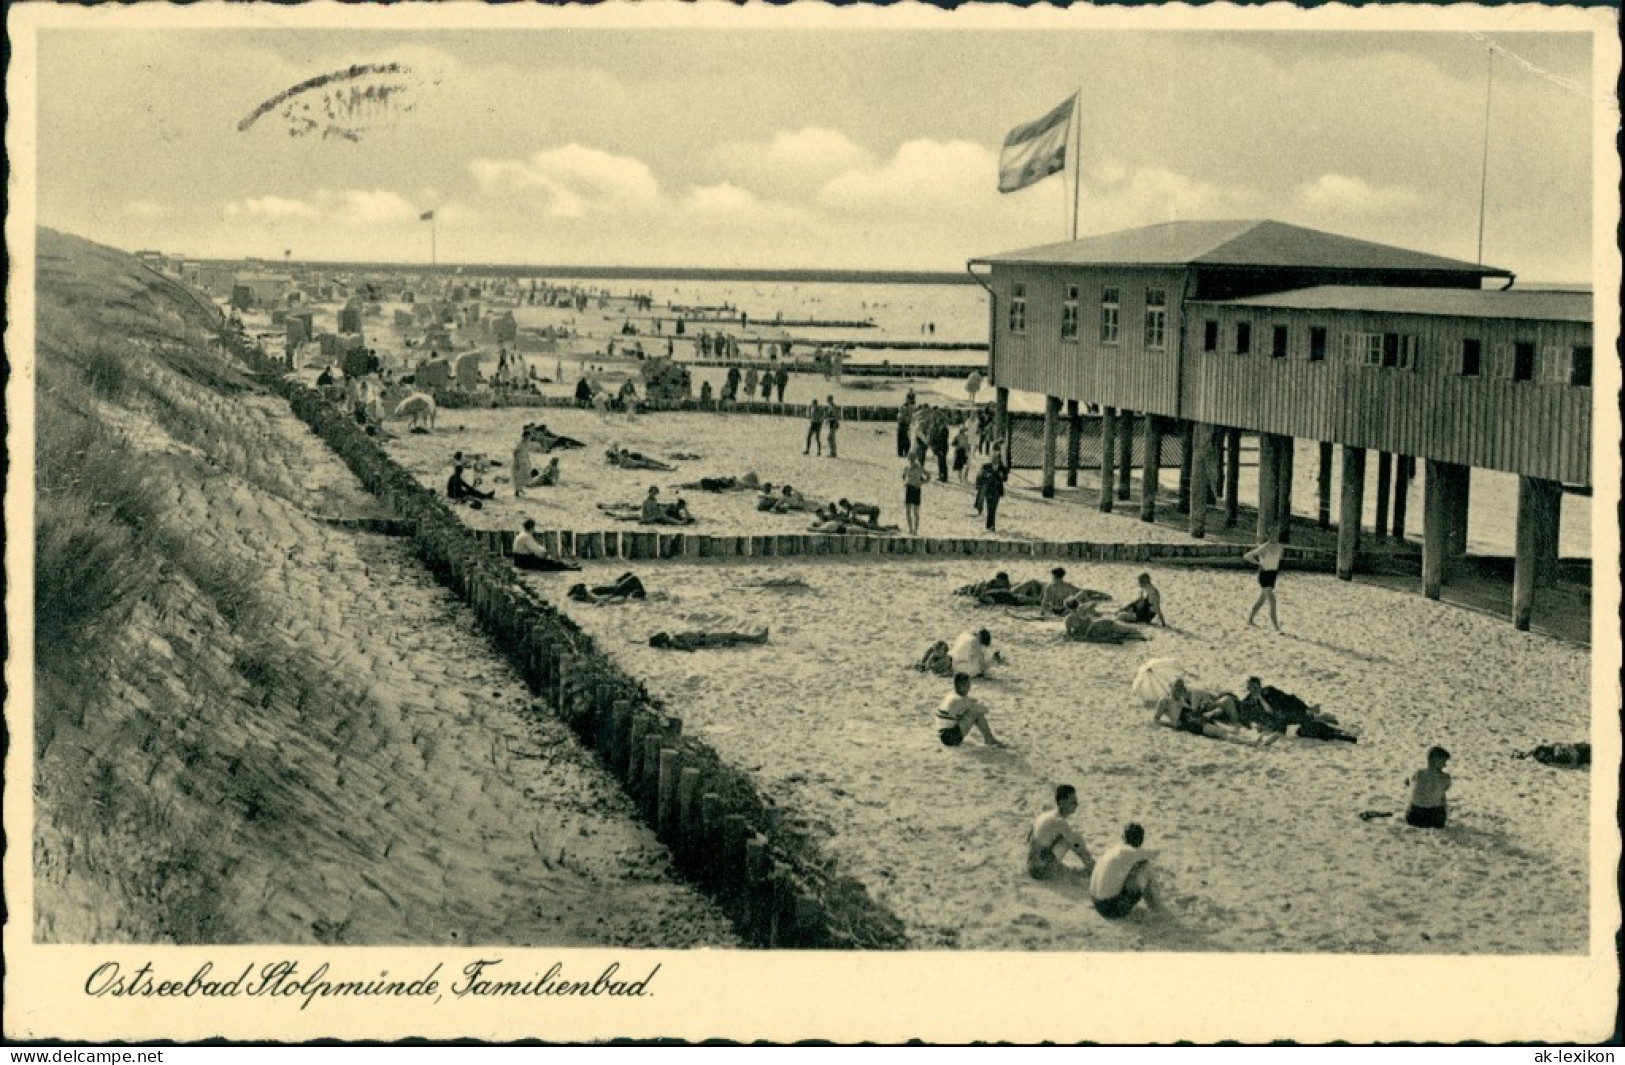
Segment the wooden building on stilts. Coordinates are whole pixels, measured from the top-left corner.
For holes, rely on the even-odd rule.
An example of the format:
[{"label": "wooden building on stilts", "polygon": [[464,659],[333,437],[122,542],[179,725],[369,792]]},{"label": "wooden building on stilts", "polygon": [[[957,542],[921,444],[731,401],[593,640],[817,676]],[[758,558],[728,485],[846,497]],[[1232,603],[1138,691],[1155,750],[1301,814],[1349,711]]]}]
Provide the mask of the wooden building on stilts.
[{"label": "wooden building on stilts", "polygon": [[1535,586],[1555,574],[1562,487],[1590,489],[1592,320],[1589,293],[1513,291],[1511,272],[1272,221],[1176,221],[970,261],[992,297],[990,358],[1002,433],[1011,389],[1045,395],[1043,494],[1053,496],[1062,405],[1068,412],[1068,484],[1075,484],[1080,403],[1101,407],[1101,510],[1129,497],[1128,442],[1137,418],[1144,430],[1141,518],[1153,521],[1158,501],[1163,434],[1178,433],[1184,443],[1176,503],[1197,538],[1205,535],[1210,495],[1224,508],[1227,525],[1236,518],[1242,434],[1258,436],[1258,534],[1290,541],[1294,444],[1302,438],[1318,441],[1318,522],[1330,526],[1334,449],[1342,448],[1337,572],[1350,580],[1359,552],[1368,452],[1377,452],[1376,536],[1404,537],[1409,482],[1424,474],[1422,582],[1424,593],[1437,599],[1451,560],[1466,554],[1470,468],[1479,466],[1520,476],[1512,612],[1517,627],[1527,628]]}]

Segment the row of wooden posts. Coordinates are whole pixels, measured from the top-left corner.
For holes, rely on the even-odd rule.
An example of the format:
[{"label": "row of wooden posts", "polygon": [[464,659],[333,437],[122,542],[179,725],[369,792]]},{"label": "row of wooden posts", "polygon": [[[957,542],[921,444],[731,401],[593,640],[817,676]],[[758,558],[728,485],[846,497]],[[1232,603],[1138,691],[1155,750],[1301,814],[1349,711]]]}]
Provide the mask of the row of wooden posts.
[{"label": "row of wooden posts", "polygon": [[761,797],[749,775],[727,764],[708,744],[682,732],[682,724],[635,680],[621,671],[569,617],[518,581],[511,564],[487,537],[467,528],[446,503],[391,459],[351,418],[316,392],[288,378],[252,344],[227,335],[228,347],[262,374],[269,386],[341,457],[392,517],[410,527],[414,548],[435,575],[466,601],[495,646],[511,660],[538,699],[534,705],[565,720],[619,779],[686,875],[705,888],[732,919],[744,942],[756,947],[894,949],[906,946],[904,925],[853,879],[835,875],[831,862],[771,800]]},{"label": "row of wooden posts", "polygon": [[[1238,521],[1242,429],[1144,415],[1146,436],[1140,502],[1140,519],[1154,522],[1160,486],[1162,434],[1177,431],[1184,437],[1175,508],[1188,516],[1191,536],[1205,538],[1209,506],[1221,503],[1226,529]],[[1511,617],[1517,629],[1528,629],[1536,585],[1557,579],[1562,488],[1558,483],[1520,475]],[[1426,460],[1421,581],[1425,596],[1437,600],[1448,574],[1448,563],[1467,554],[1470,471],[1467,466],[1430,459]],[[1258,433],[1257,537],[1261,541],[1273,535],[1283,544],[1291,543],[1295,441],[1288,435]],[[1339,509],[1336,576],[1351,580],[1359,557],[1365,501],[1367,449],[1342,444],[1342,480]],[[1100,511],[1111,512],[1115,501],[1129,501],[1132,471],[1130,455],[1135,412],[1105,407],[1102,414]],[[1374,536],[1404,540],[1410,485],[1418,470],[1415,457],[1378,452]],[[1049,498],[1055,493],[1057,447],[1062,400],[1046,397],[1042,494]],[[1317,526],[1332,528],[1333,442],[1319,442]],[[1067,401],[1067,486],[1076,487],[1081,423],[1077,401]],[[1000,433],[1008,424],[1007,389],[996,389],[996,409]]]}]

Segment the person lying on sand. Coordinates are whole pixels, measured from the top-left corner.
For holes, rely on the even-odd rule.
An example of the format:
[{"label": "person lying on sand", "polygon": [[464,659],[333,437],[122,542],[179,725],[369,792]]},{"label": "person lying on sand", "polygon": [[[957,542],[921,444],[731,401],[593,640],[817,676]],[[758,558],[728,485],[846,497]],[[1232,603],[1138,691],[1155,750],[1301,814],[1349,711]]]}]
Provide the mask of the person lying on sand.
[{"label": "person lying on sand", "polygon": [[1097,612],[1098,601],[1088,600],[1077,603],[1065,620],[1065,634],[1068,639],[1078,642],[1110,644],[1120,644],[1127,641],[1144,641],[1149,638],[1139,629],[1113,619],[1100,617]]},{"label": "person lying on sand", "polygon": [[896,526],[876,526],[865,523],[854,523],[841,518],[823,518],[809,525],[808,531],[828,535],[893,535],[901,530]]},{"label": "person lying on sand", "polygon": [[1359,738],[1339,727],[1336,717],[1324,713],[1318,705],[1311,705],[1296,696],[1276,688],[1263,686],[1258,677],[1248,677],[1246,683],[1246,694],[1235,704],[1234,723],[1264,731],[1283,733],[1294,726],[1300,738],[1357,743]]},{"label": "person lying on sand", "polygon": [[544,423],[530,423],[525,426],[522,432],[523,439],[535,450],[546,452],[554,450],[580,449],[586,446],[582,441],[552,432]]},{"label": "person lying on sand", "polygon": [[1116,614],[1117,620],[1135,624],[1149,624],[1155,621],[1166,627],[1167,623],[1163,613],[1160,592],[1153,583],[1149,573],[1141,573],[1138,578],[1139,592],[1138,597]]},{"label": "person lying on sand", "polygon": [[994,664],[1002,664],[1004,660],[999,652],[991,650],[991,635],[988,629],[983,628],[974,632],[966,631],[958,636],[950,649],[955,674],[962,673],[972,678],[986,676]]},{"label": "person lying on sand", "polygon": [[1576,743],[1548,744],[1540,745],[1529,751],[1515,752],[1513,757],[1519,759],[1532,758],[1541,764],[1556,767],[1577,768],[1588,767],[1591,763],[1591,746],[1587,741]]},{"label": "person lying on sand", "polygon": [[1039,814],[1028,831],[1027,871],[1032,878],[1041,880],[1050,878],[1062,869],[1062,861],[1067,851],[1076,854],[1083,864],[1082,875],[1089,876],[1096,863],[1085,842],[1076,833],[1068,819],[1079,807],[1074,786],[1063,784],[1055,789],[1055,809]]},{"label": "person lying on sand", "polygon": [[516,536],[512,551],[513,562],[516,568],[534,571],[550,572],[579,570],[581,565],[558,559],[536,538],[536,522],[532,519],[525,519],[521,530]]},{"label": "person lying on sand", "polygon": [[[770,505],[764,505],[759,498],[757,509],[780,513],[802,512],[815,513],[818,508],[816,504],[809,500],[790,485],[786,484],[781,487],[779,495],[775,497]],[[770,494],[764,486],[764,495]]]},{"label": "person lying on sand", "polygon": [[962,744],[971,727],[976,728],[987,746],[1004,746],[993,734],[988,724],[985,705],[970,697],[971,677],[961,671],[954,676],[953,689],[935,713],[933,723],[940,741],[944,746],[956,747]]},{"label": "person lying on sand", "polygon": [[697,482],[691,482],[678,485],[677,487],[683,489],[713,492],[720,492],[750,490],[757,490],[762,487],[759,479],[753,471],[748,471],[741,477],[703,477]]},{"label": "person lying on sand", "polygon": [[1151,911],[1160,911],[1161,905],[1151,867],[1155,852],[1142,847],[1145,837],[1144,828],[1135,822],[1125,826],[1122,843],[1111,846],[1095,864],[1090,881],[1090,894],[1097,913],[1110,920],[1124,919],[1142,900]]},{"label": "person lying on sand", "polygon": [[643,524],[666,525],[686,525],[694,523],[694,519],[688,512],[685,502],[680,498],[674,504],[666,505],[659,500],[659,487],[651,486],[641,505],[639,520]]},{"label": "person lying on sand", "polygon": [[967,596],[980,599],[983,595],[990,592],[1007,591],[1011,588],[1010,578],[1006,572],[1000,570],[990,580],[978,582],[963,586],[955,590],[954,595]]},{"label": "person lying on sand", "polygon": [[759,645],[768,643],[768,629],[764,628],[754,634],[745,634],[726,632],[691,632],[672,634],[661,632],[650,637],[650,647],[691,652],[695,650],[725,648],[754,644]]},{"label": "person lying on sand", "polygon": [[575,601],[603,605],[623,603],[631,599],[644,599],[647,595],[644,585],[632,572],[622,573],[613,583],[591,587],[584,584],[573,585],[567,592],[567,597]]},{"label": "person lying on sand", "polygon": [[1280,738],[1277,733],[1262,733],[1256,739],[1246,736],[1243,729],[1222,723],[1218,718],[1222,712],[1217,706],[1203,707],[1209,700],[1197,701],[1182,678],[1174,681],[1169,694],[1159,701],[1154,712],[1154,723],[1180,731],[1224,741],[1256,746],[1267,745]]},{"label": "person lying on sand", "polygon": [[880,521],[881,508],[877,505],[853,501],[843,498],[838,500],[836,506],[841,517],[850,524],[868,525],[872,528],[881,528]]},{"label": "person lying on sand", "polygon": [[624,448],[616,449],[613,445],[606,454],[607,462],[623,469],[668,472],[675,471],[675,467],[656,459],[652,459]]}]

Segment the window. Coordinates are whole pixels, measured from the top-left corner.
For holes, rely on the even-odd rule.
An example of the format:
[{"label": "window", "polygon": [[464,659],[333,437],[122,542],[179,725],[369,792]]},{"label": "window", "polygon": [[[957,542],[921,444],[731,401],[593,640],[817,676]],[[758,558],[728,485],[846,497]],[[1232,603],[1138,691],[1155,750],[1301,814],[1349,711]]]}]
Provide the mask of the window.
[{"label": "window", "polygon": [[1165,344],[1166,318],[1166,289],[1147,289],[1145,298],[1146,302],[1144,317],[1144,341],[1146,348],[1154,350],[1162,349]]},{"label": "window", "polygon": [[1247,322],[1239,322],[1236,327],[1236,354],[1241,355],[1250,354],[1251,346],[1251,324]]},{"label": "window", "polygon": [[1215,320],[1209,319],[1204,321],[1203,348],[1204,352],[1214,352],[1218,351],[1219,333],[1219,323]]},{"label": "window", "polygon": [[1117,344],[1119,339],[1119,318],[1120,296],[1118,287],[1107,287],[1102,290],[1100,341],[1105,344]]},{"label": "window", "polygon": [[1279,359],[1285,359],[1288,355],[1288,327],[1283,325],[1277,325],[1273,327],[1272,342],[1272,357]]},{"label": "window", "polygon": [[1066,285],[1064,291],[1060,331],[1061,339],[1065,341],[1076,341],[1078,337],[1078,306],[1079,288],[1075,285]]},{"label": "window", "polygon": [[1467,338],[1462,341],[1460,375],[1470,377],[1479,376],[1481,367],[1481,341],[1476,338]]},{"label": "window", "polygon": [[1415,336],[1387,333],[1380,336],[1380,365],[1384,368],[1410,370],[1415,368],[1417,342]]},{"label": "window", "polygon": [[1009,331],[1013,334],[1024,334],[1026,330],[1026,314],[1027,308],[1025,288],[1025,283],[1017,282],[1012,285],[1009,313]]},{"label": "window", "polygon": [[1591,346],[1575,346],[1572,350],[1572,356],[1570,369],[1569,384],[1575,387],[1591,387],[1593,351]]},{"label": "window", "polygon": [[1310,343],[1309,360],[1313,362],[1325,361],[1327,346],[1327,330],[1324,326],[1311,327],[1310,334]]},{"label": "window", "polygon": [[1535,366],[1535,345],[1531,342],[1517,342],[1514,347],[1513,380],[1517,382],[1533,381]]}]

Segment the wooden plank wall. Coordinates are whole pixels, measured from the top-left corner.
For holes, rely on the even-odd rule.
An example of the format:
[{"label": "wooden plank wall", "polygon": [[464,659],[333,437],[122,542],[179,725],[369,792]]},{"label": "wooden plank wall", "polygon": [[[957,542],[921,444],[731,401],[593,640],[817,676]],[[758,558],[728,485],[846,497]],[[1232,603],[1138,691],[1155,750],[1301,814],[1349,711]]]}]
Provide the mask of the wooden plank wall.
[{"label": "wooden plank wall", "polygon": [[[1317,312],[1198,304],[1190,306],[1184,336],[1186,367],[1182,403],[1184,416],[1197,421],[1321,440],[1589,486],[1592,390],[1552,379],[1565,368],[1568,349],[1593,343],[1589,324],[1457,318],[1348,311]],[[1363,331],[1417,336],[1416,369],[1386,369],[1344,360],[1342,336]],[[1526,382],[1511,381],[1514,345],[1522,340],[1536,345],[1536,379]],[[1461,346],[1465,337],[1481,340],[1481,374],[1470,378],[1459,375]],[[1327,327],[1328,348],[1325,362],[1308,362],[1311,326]],[[1253,324],[1252,354],[1235,355],[1235,328],[1243,320]],[[1271,355],[1274,325],[1289,328],[1288,358],[1278,360]],[[1219,322],[1220,351],[1203,352],[1206,320]]]},{"label": "wooden plank wall", "polygon": [[[994,384],[1044,395],[1173,416],[1176,412],[1180,312],[1186,272],[1178,269],[1129,269],[995,266],[991,282],[998,297],[994,334]],[[1145,291],[1161,287],[1167,292],[1165,342],[1160,352],[1144,348]],[[1100,343],[1102,290],[1114,284],[1119,290],[1119,342],[1113,346]],[[1064,288],[1071,283],[1079,287],[1079,325],[1077,341],[1062,341],[1060,333]],[[1012,287],[1017,281],[1026,283],[1027,325],[1025,336],[1009,333],[1009,309]]]}]

